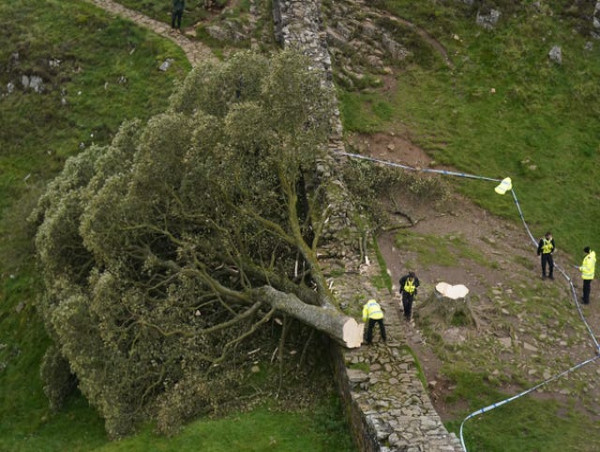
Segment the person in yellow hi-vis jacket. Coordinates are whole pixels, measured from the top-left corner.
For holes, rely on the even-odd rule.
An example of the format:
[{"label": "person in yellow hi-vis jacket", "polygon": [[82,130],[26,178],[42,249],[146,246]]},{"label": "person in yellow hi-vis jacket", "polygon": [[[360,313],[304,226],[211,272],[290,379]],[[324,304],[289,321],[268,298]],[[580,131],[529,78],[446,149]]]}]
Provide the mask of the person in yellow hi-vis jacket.
[{"label": "person in yellow hi-vis jacket", "polygon": [[368,322],[366,337],[366,341],[367,345],[371,345],[373,336],[373,329],[376,322],[379,326],[380,332],[383,342],[386,342],[386,333],[384,324],[383,320],[384,316],[383,311],[381,307],[375,299],[371,299],[363,306],[363,322]]},{"label": "person in yellow hi-vis jacket", "polygon": [[583,293],[582,304],[589,304],[589,300],[591,288],[591,283],[594,278],[595,271],[596,257],[596,253],[587,246],[583,250],[586,255],[583,260],[582,264],[579,268],[583,281]]}]

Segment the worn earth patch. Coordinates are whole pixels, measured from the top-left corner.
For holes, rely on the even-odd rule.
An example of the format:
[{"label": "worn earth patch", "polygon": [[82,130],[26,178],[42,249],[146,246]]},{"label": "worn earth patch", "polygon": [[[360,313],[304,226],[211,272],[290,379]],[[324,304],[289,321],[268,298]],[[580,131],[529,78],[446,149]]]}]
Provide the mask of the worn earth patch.
[{"label": "worn earth patch", "polygon": [[[410,270],[416,271],[422,285],[414,307],[415,325],[406,324],[406,341],[419,358],[428,382],[432,401],[443,420],[453,419],[467,408],[463,404],[446,402],[455,387],[445,372],[451,367],[485,374],[489,383],[508,395],[514,395],[568,369],[572,366],[595,356],[594,343],[580,317],[571,294],[568,280],[555,270],[555,280],[542,280],[539,260],[536,249],[520,222],[515,207],[514,222],[503,220],[480,208],[463,196],[453,194],[443,205],[424,204],[406,196],[402,201],[402,217],[398,216],[398,229],[380,234],[378,241],[397,291],[398,279]],[[567,402],[593,420],[600,420],[600,367],[596,361],[531,393],[532,397]],[[417,167],[426,167],[431,162],[426,154],[406,137],[381,134],[355,136],[350,140],[354,147],[369,156]],[[438,282],[466,285],[470,291],[466,301],[473,322],[448,322],[436,314],[434,288]],[[597,289],[593,287],[591,304],[582,309],[592,331],[597,335],[600,330],[600,296]],[[581,279],[573,258],[559,249],[555,260],[574,282],[577,294],[581,296]],[[411,225],[404,220],[409,215],[415,224]]]}]

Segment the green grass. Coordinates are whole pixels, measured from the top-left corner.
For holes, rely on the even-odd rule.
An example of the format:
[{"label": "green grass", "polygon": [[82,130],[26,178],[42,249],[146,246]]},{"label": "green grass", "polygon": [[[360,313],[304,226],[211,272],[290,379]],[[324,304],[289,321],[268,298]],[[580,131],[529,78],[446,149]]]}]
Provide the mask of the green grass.
[{"label": "green grass", "polygon": [[404,345],[401,347],[413,357],[417,373],[417,376],[421,382],[424,388],[427,389],[428,387],[427,379],[425,375],[424,371],[418,357],[411,347],[407,345]]},{"label": "green grass", "polygon": [[483,254],[470,247],[462,237],[457,234],[443,235],[418,234],[407,230],[397,234],[395,238],[395,246],[400,249],[417,253],[419,264],[424,266],[437,265],[446,266],[450,267],[456,265],[458,259],[469,259],[481,265],[490,266],[490,263]]},{"label": "green grass", "polygon": [[[558,452],[570,450],[587,451],[591,452],[599,449],[600,443],[596,435],[588,434],[597,430],[597,423],[572,408],[568,409],[553,400],[538,400],[528,395],[466,421],[463,427],[463,435],[469,452],[488,451],[519,452],[524,450],[533,451]],[[483,374],[461,372],[454,369],[448,373],[456,384],[456,388],[447,402],[467,401],[468,409],[454,421],[446,423],[448,429],[458,434],[462,420],[467,415],[476,410],[508,398],[512,395],[503,394],[494,389]]]},{"label": "green grass", "polygon": [[[536,237],[551,229],[562,252],[578,261],[583,257],[580,249],[587,245],[598,251],[597,225],[600,220],[600,145],[599,102],[600,46],[586,34],[580,34],[575,30],[589,30],[589,21],[577,8],[591,8],[591,4],[553,1],[541,4],[541,13],[535,13],[530,2],[494,1],[502,13],[499,25],[491,32],[475,25],[476,8],[470,8],[460,2],[385,0],[376,5],[425,29],[445,47],[454,66],[448,67],[441,58],[429,58],[403,65],[398,71],[395,92],[345,92],[340,96],[342,119],[346,130],[360,132],[404,132],[439,164],[470,173],[499,179],[510,176],[525,217]],[[525,397],[468,422],[464,428],[469,451],[600,451],[599,425],[570,405]],[[456,420],[448,425],[456,433],[463,418],[471,411],[505,398],[484,375],[469,372],[473,363],[457,363],[464,369],[449,376],[458,385],[448,403],[457,405]],[[465,258],[479,262],[481,258],[447,237],[416,236],[410,233],[398,235],[396,246],[414,252],[419,265],[454,265],[452,255],[462,253]],[[512,197],[494,194],[494,183],[452,178],[451,183],[481,206],[500,216],[520,222]],[[539,323],[555,319],[564,324],[563,312],[536,302],[524,309],[534,309]],[[563,65],[550,62],[547,55],[553,45],[560,45],[563,53]],[[428,331],[428,340],[443,353],[443,340],[436,331]],[[515,257],[515,263],[531,271],[532,264]],[[562,294],[547,292],[551,299],[563,299]],[[377,113],[379,103],[385,103],[384,114]],[[593,41],[593,50],[585,50],[586,41]],[[423,48],[423,43],[409,43],[413,49]],[[512,375],[511,381],[518,384],[518,375]],[[460,409],[466,401],[468,408]]]},{"label": "green grass", "polygon": [[[324,400],[309,414],[300,410],[286,413],[266,409],[215,421],[196,421],[174,438],[157,438],[148,426],[141,434],[116,443],[107,441],[103,421],[82,395],[77,393],[70,397],[62,411],[51,413],[39,374],[40,361],[50,341],[34,305],[41,286],[32,258],[32,231],[25,221],[44,186],[62,167],[66,158],[93,144],[108,145],[123,120],[133,118],[145,119],[164,109],[176,81],[183,78],[190,67],[182,51],[171,43],[125,21],[109,16],[85,2],[70,0],[16,0],[0,3],[0,23],[3,28],[3,44],[0,48],[0,94],[10,81],[16,85],[15,92],[0,99],[0,246],[3,258],[0,263],[0,445],[2,451],[177,450],[280,450],[307,450],[312,443],[319,450],[332,450],[332,444],[341,443],[343,450],[353,450],[344,416],[335,401]],[[23,74],[42,76],[47,90],[41,94],[22,91],[20,81]],[[167,57],[175,60],[168,72],[159,72],[158,67]],[[48,60],[60,60],[59,66],[51,67]]]},{"label": "green grass", "polygon": [[[413,65],[407,67],[398,75],[397,91],[392,95],[345,93],[340,97],[342,116],[346,129],[367,132],[396,129],[400,123],[409,129],[414,141],[421,146],[438,162],[468,172],[496,178],[511,176],[525,216],[536,234],[551,228],[562,249],[580,258],[580,250],[587,244],[596,249],[599,245],[595,228],[600,215],[600,204],[596,202],[600,187],[600,149],[597,138],[600,133],[599,108],[600,86],[594,82],[600,74],[600,46],[595,45],[591,52],[583,49],[589,38],[574,33],[570,15],[558,21],[554,15],[526,13],[515,6],[516,18],[507,13],[495,31],[487,32],[476,26],[473,13],[463,7],[448,3],[389,0],[384,5],[391,11],[425,28],[447,48],[455,68],[448,68],[440,60],[429,67]],[[511,197],[501,197],[495,194],[491,183],[467,180],[455,184],[478,203],[495,213],[518,221],[518,216]],[[562,66],[550,62],[547,55],[554,44],[560,44],[564,55]],[[373,106],[380,102],[391,104],[384,119],[376,115]]]},{"label": "green grass", "polygon": [[363,362],[360,362],[356,363],[351,363],[347,365],[348,368],[353,369],[357,369],[362,371],[366,373],[370,373],[370,367],[369,363]]},{"label": "green grass", "polygon": [[[171,24],[172,0],[144,0],[143,2],[139,0],[117,0],[116,3],[119,3],[128,8],[139,12],[147,16],[170,25]],[[184,12],[182,16],[182,29],[186,28],[198,22],[207,18],[210,14],[204,8],[204,2],[200,1],[188,1],[186,3]]]},{"label": "green grass", "polygon": [[385,260],[382,255],[377,242],[376,238],[373,238],[372,242],[375,252],[377,260],[379,267],[379,275],[374,277],[374,286],[379,289],[387,289],[388,293],[391,294],[393,293],[393,282],[389,273],[387,267]]},{"label": "green grass", "polygon": [[[0,49],[0,61],[13,61],[8,70],[0,73],[1,87],[13,82],[17,87],[14,93],[3,98],[0,107],[2,126],[0,133],[0,209],[6,207],[36,183],[46,180],[60,170],[66,158],[79,151],[79,146],[108,143],[122,121],[132,117],[146,118],[166,105],[175,78],[180,78],[190,69],[182,51],[170,43],[126,22],[99,13],[97,9],[83,2],[47,0],[19,0],[0,4],[0,18],[6,43]],[[38,75],[43,78],[46,90],[43,94],[22,91],[20,81],[22,75]],[[164,73],[157,69],[166,58],[173,58],[175,62],[170,71]],[[50,67],[48,60],[61,60],[57,67]]]},{"label": "green grass", "polygon": [[36,433],[18,438],[13,442],[0,443],[0,450],[39,451],[90,451],[107,452],[130,451],[203,451],[212,452],[277,450],[290,452],[310,450],[319,451],[355,451],[341,408],[336,399],[326,400],[313,410],[288,412],[280,411],[263,406],[247,412],[216,419],[203,419],[192,422],[185,426],[179,434],[173,437],[157,436],[149,424],[136,435],[116,442],[108,442],[105,437],[102,421],[85,406],[86,402],[80,397],[71,401],[66,409],[68,413],[58,421],[48,422],[39,428]]}]

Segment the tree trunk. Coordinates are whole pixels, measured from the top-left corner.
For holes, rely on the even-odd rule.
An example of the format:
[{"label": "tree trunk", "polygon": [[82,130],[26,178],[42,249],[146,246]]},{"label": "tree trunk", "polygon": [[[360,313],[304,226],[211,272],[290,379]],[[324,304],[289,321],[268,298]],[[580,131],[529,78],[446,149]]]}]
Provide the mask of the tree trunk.
[{"label": "tree trunk", "polygon": [[307,304],[292,294],[281,292],[269,286],[265,286],[257,291],[261,297],[265,301],[278,310],[326,334],[340,344],[348,348],[358,348],[362,343],[364,324],[357,322],[354,318],[344,315],[339,312],[332,306],[319,307]]}]

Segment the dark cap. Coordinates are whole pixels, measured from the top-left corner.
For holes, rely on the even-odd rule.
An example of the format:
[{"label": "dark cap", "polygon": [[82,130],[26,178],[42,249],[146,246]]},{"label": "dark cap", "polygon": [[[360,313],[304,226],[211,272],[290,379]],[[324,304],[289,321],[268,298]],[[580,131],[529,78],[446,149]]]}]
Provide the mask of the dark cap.
[{"label": "dark cap", "polygon": [[582,250],[586,253],[589,253],[591,250],[592,249],[588,246],[587,246]]},{"label": "dark cap", "polygon": [[408,276],[414,278],[416,276],[414,271],[410,271],[408,274]]}]

